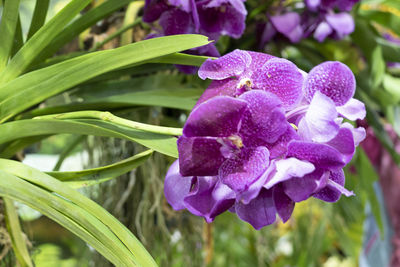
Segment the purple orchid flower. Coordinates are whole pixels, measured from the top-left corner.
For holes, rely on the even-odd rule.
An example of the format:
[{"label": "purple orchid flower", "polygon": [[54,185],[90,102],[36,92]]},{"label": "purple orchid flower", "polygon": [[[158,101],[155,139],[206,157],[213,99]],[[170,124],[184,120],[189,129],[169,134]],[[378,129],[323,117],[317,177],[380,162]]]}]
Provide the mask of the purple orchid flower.
[{"label": "purple orchid flower", "polygon": [[[245,0],[146,0],[144,9],[143,20],[148,23],[152,23],[158,20],[162,30],[159,30],[156,36],[196,33],[208,36],[211,39],[217,41],[221,35],[226,35],[234,38],[238,38],[243,34],[245,27],[245,21],[247,13],[244,3]],[[214,44],[209,44],[202,47],[192,49],[188,51],[189,54],[210,56],[213,57],[218,57],[219,53]],[[193,67],[180,66],[179,68],[184,72],[188,73],[192,73],[198,69]]]},{"label": "purple orchid flower", "polygon": [[175,210],[186,209],[210,222],[218,215],[228,210],[237,214],[239,218],[251,224],[255,229],[259,229],[276,221],[276,213],[284,223],[290,218],[296,203],[312,197],[328,202],[337,202],[342,194],[349,196],[354,195],[344,187],[345,179],[342,168],[350,161],[355,151],[355,147],[365,138],[365,131],[363,127],[355,128],[343,119],[353,120],[365,118],[365,108],[363,103],[353,98],[355,87],[355,80],[350,68],[339,62],[326,62],[317,66],[308,74],[300,70],[291,62],[265,54],[239,50],[235,51],[215,60],[208,60],[200,67],[199,76],[203,79],[208,78],[214,80],[193,109],[183,129],[183,134],[178,140],[179,160],[173,163],[165,178],[165,196]]},{"label": "purple orchid flower", "polygon": [[[354,31],[355,25],[352,16],[348,13],[359,0],[305,0],[304,8],[300,13],[297,8],[293,10],[287,7],[283,8],[283,4],[268,13],[269,22],[263,28],[260,38],[261,46],[268,42],[278,33],[290,40],[292,43],[296,43],[312,34],[317,41],[322,42],[328,37],[338,39],[342,39]],[[335,10],[339,10],[338,14]]]}]

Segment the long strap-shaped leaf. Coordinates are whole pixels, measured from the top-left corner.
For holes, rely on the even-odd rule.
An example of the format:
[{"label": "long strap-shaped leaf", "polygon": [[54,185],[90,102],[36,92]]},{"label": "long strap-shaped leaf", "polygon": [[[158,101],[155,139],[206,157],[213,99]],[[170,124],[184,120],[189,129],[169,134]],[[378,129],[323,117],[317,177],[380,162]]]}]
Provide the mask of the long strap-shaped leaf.
[{"label": "long strap-shaped leaf", "polygon": [[8,83],[0,88],[0,99],[4,99],[0,104],[0,122],[3,122],[24,110],[41,102],[49,97],[62,92],[72,87],[99,75],[116,69],[135,64],[139,64],[152,59],[177,52],[208,44],[208,38],[200,35],[180,35],[157,38],[146,40],[122,47],[111,50],[101,51],[85,55],[35,71],[26,74]]},{"label": "long strap-shaped leaf", "polygon": [[70,186],[74,188],[78,188],[100,183],[104,182],[117,177],[128,172],[142,164],[149,158],[152,153],[152,150],[148,150],[129,158],[113,164],[97,168],[80,171],[58,172],[60,171],[52,172],[48,172],[48,174],[57,179],[66,183]]},{"label": "long strap-shaped leaf", "polygon": [[25,120],[10,122],[0,125],[0,144],[1,144],[27,137],[39,136],[66,133],[90,135],[112,137],[126,139],[140,144],[163,154],[177,158],[178,154],[175,137],[138,130],[115,124],[109,122],[92,119],[62,120],[48,119],[42,119],[38,120]]},{"label": "long strap-shaped leaf", "polygon": [[12,49],[16,27],[18,22],[19,15],[19,11],[18,11],[20,0],[6,0],[5,3],[0,25],[0,39],[1,37],[0,46],[0,74],[2,70],[3,70],[7,63]]},{"label": "long strap-shaped leaf", "polygon": [[156,264],[150,255],[132,233],[109,213],[96,203],[93,201],[87,198],[75,190],[52,177],[46,174],[19,162],[4,159],[0,159],[0,170],[5,170],[9,173],[30,182],[47,190],[55,193],[75,204],[75,206],[80,208],[90,214],[95,218],[99,220],[113,232],[118,237],[134,256],[136,263],[140,266],[156,266]]},{"label": "long strap-shaped leaf", "polygon": [[11,235],[12,246],[17,259],[20,266],[27,267],[32,267],[33,265],[28,250],[25,239],[24,240],[23,235],[19,221],[18,214],[12,200],[7,198],[3,198],[5,209],[5,219],[9,234]]},{"label": "long strap-shaped leaf", "polygon": [[[17,77],[26,70],[26,69],[32,62],[40,51],[42,51],[52,41],[54,37],[62,31],[65,26],[85,7],[92,1],[90,0],[73,0],[67,5],[61,11],[32,36],[14,57],[0,74],[0,84],[4,84],[9,81]],[[12,0],[8,2],[14,2],[18,0]]]},{"label": "long strap-shaped leaf", "polygon": [[36,0],[36,3],[30,27],[28,32],[27,39],[29,39],[42,27],[45,22],[50,0]]},{"label": "long strap-shaped leaf", "polygon": [[[118,245],[118,241],[113,233],[98,219],[90,212],[64,198],[57,196],[10,173],[0,170],[0,196],[11,198],[27,205],[37,210],[55,221],[77,235],[93,247],[106,258],[117,266],[135,266],[133,259],[129,259],[132,255],[122,246]],[[24,174],[30,176],[33,174]]]},{"label": "long strap-shaped leaf", "polygon": [[46,48],[41,51],[37,56],[35,62],[39,63],[40,62],[51,56],[55,53],[64,45],[80,34],[82,32],[102,19],[123,7],[134,0],[109,0],[94,8],[91,9],[86,13],[76,20],[69,25],[48,44]]}]

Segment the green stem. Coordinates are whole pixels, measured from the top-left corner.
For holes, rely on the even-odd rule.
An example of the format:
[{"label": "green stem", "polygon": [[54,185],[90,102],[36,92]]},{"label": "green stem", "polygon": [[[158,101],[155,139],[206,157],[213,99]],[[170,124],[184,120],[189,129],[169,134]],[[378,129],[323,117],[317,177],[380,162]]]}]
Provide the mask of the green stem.
[{"label": "green stem", "polygon": [[[125,12],[125,16],[123,24],[125,26],[132,23],[136,20],[137,20],[137,15],[144,5],[144,1],[134,1],[128,5],[127,11]],[[129,30],[122,34],[120,44],[121,46],[129,44],[133,42],[132,36],[133,34],[133,30]]]},{"label": "green stem", "polygon": [[182,128],[177,128],[158,126],[141,123],[133,121],[118,117],[109,112],[93,111],[79,111],[77,112],[73,112],[57,114],[36,117],[33,119],[76,119],[93,118],[123,126],[143,131],[161,134],[165,135],[180,136],[182,135]]}]

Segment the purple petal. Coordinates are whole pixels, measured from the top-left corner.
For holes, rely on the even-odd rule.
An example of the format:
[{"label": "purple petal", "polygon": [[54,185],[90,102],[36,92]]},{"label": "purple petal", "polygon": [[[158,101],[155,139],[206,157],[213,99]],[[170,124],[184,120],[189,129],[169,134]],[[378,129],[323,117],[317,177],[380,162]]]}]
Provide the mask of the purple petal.
[{"label": "purple petal", "polygon": [[159,19],[162,13],[168,10],[169,6],[163,1],[146,0],[146,1],[143,13],[143,21],[147,23],[151,23]]},{"label": "purple petal", "polygon": [[336,202],[340,199],[341,195],[341,194],[345,194],[346,196],[350,196],[354,194],[343,187],[345,183],[345,177],[342,169],[337,171],[331,172],[329,179],[326,186],[315,194],[312,196],[314,197],[322,200],[328,202]]},{"label": "purple petal", "polygon": [[317,168],[333,170],[344,167],[345,166],[345,162],[341,153],[334,148],[328,145],[309,142],[293,141],[289,143],[288,149],[288,153],[287,157],[295,157],[299,159],[311,162]]},{"label": "purple petal", "polygon": [[183,129],[183,134],[188,137],[199,136],[227,137],[238,132],[239,124],[242,119],[245,110],[247,106],[246,102],[242,100],[230,97],[222,96],[217,96],[201,104],[191,112]]},{"label": "purple petal", "polygon": [[234,51],[214,60],[208,59],[204,62],[200,68],[198,73],[199,77],[203,80],[207,78],[215,80],[222,80],[234,76],[238,76],[244,72],[246,68],[248,68],[251,62],[251,57],[246,51],[238,50],[234,50]]},{"label": "purple petal", "polygon": [[298,135],[294,129],[291,125],[287,125],[287,130],[276,142],[272,144],[267,146],[270,151],[270,159],[281,158],[282,158],[286,157],[287,151],[288,143],[293,140],[298,140],[300,139]]},{"label": "purple petal", "polygon": [[353,32],[355,27],[353,17],[349,14],[344,12],[342,13],[330,14],[326,15],[326,20],[330,25],[336,32],[336,33],[340,39],[349,34]]},{"label": "purple petal", "polygon": [[181,136],[177,142],[178,146],[179,158],[180,171],[181,175],[186,176],[212,176],[218,174],[218,170],[221,165],[225,159],[221,152],[222,145],[218,142],[217,138],[205,137],[189,137]]},{"label": "purple petal", "polygon": [[214,193],[218,188],[220,184],[217,177],[197,177],[195,182],[189,195],[184,198],[184,202],[186,207],[189,211],[195,215],[204,217],[208,223],[212,222],[216,216],[224,212],[230,208],[235,202],[234,198],[230,198],[229,194],[222,195],[221,193],[216,199]]},{"label": "purple petal", "polygon": [[184,11],[188,13],[192,11],[191,10],[190,0],[168,0],[168,3],[173,6],[177,7]]},{"label": "purple petal", "polygon": [[335,121],[338,115],[336,111],[335,103],[328,97],[318,91],[314,95],[312,100],[306,113],[299,123],[298,130],[299,135],[305,140],[309,141],[320,142],[326,142],[330,140],[336,136],[339,129],[339,125]]},{"label": "purple petal", "polygon": [[198,10],[201,27],[206,33],[217,33],[222,35],[226,35],[230,36],[234,38],[238,38],[242,35],[245,28],[245,20],[246,16],[237,10],[233,6],[224,4],[223,6],[215,8],[208,8],[205,6],[199,7]]},{"label": "purple petal", "polygon": [[351,161],[355,151],[355,146],[353,136],[353,134],[351,130],[346,128],[341,128],[335,137],[327,143],[329,145],[333,147],[343,154],[344,160],[346,164]]},{"label": "purple petal", "polygon": [[193,177],[183,177],[179,172],[179,164],[177,159],[170,167],[166,175],[164,186],[164,192],[167,202],[176,210],[180,210],[186,208],[184,204],[184,199],[189,193],[191,188],[192,182]]},{"label": "purple petal", "polygon": [[215,7],[219,7],[223,5],[224,4],[231,4],[234,8],[236,10],[242,14],[245,15],[247,15],[247,11],[242,0],[212,0],[204,7],[210,8]]},{"label": "purple petal", "polygon": [[240,133],[243,137],[243,143],[247,146],[255,146],[254,142],[257,140],[261,140],[268,143],[273,143],[277,141],[280,136],[286,132],[288,124],[282,109],[280,100],[274,94],[259,90],[252,90],[241,95],[239,99],[246,101],[248,104],[248,109],[245,111],[241,125]]},{"label": "purple petal", "polygon": [[358,119],[364,119],[366,115],[366,111],[364,103],[356,99],[352,98],[347,102],[341,106],[336,107],[337,112],[344,117],[350,120],[354,121]]},{"label": "purple petal", "polygon": [[320,23],[316,29],[313,36],[314,36],[314,38],[320,42],[323,42],[326,38],[327,37],[333,32],[332,27],[327,23],[323,21],[323,22]]},{"label": "purple petal", "polygon": [[251,55],[251,63],[249,67],[249,69],[253,72],[258,71],[261,67],[265,65],[266,62],[273,58],[275,58],[274,56],[264,53],[249,51],[246,52]]},{"label": "purple petal", "polygon": [[237,214],[239,218],[249,223],[257,230],[258,230],[267,225],[274,223],[276,219],[276,211],[272,195],[272,190],[267,190],[263,189],[260,193],[257,198],[253,199],[250,203],[246,205],[240,202],[236,202],[235,209]]},{"label": "purple petal", "polygon": [[264,185],[265,189],[269,189],[279,183],[290,179],[294,177],[301,177],[314,171],[315,169],[314,165],[306,161],[302,161],[295,158],[288,158],[274,161],[274,163],[276,170],[275,174],[270,176],[268,180]]},{"label": "purple petal", "polygon": [[159,24],[160,22],[160,24],[163,29],[165,35],[169,35],[184,34],[192,32],[191,29],[193,27],[191,19],[189,14],[179,9],[175,8],[163,13],[160,18]]},{"label": "purple petal", "polygon": [[301,100],[302,94],[303,77],[296,65],[286,59],[278,58],[272,58],[260,69],[254,73],[251,79],[254,84],[253,88],[267,91],[276,94],[282,102],[284,107],[287,109],[297,104]]},{"label": "purple petal", "polygon": [[305,3],[308,9],[310,9],[312,11],[316,11],[318,8],[320,4],[321,0],[305,0]]},{"label": "purple petal", "polygon": [[300,24],[300,16],[298,13],[294,12],[288,12],[282,15],[273,16],[270,18],[271,22],[278,32],[279,32],[288,38],[291,42],[295,43],[300,41],[303,36],[303,31]]},{"label": "purple petal", "polygon": [[310,102],[312,99],[316,91],[319,91],[333,100],[337,106],[343,105],[353,97],[355,90],[356,86],[354,74],[352,72],[347,66],[340,62],[334,61],[328,61],[318,65],[312,69],[305,80],[304,91],[306,99]]},{"label": "purple petal", "polygon": [[358,146],[360,142],[362,142],[366,137],[366,132],[364,128],[362,127],[355,128],[349,123],[346,122],[342,124],[341,127],[349,129],[352,131],[354,142],[355,146]]},{"label": "purple petal", "polygon": [[325,187],[329,176],[329,172],[324,172],[320,170],[317,170],[312,173],[306,175],[302,177],[294,178],[284,182],[283,183],[284,192],[295,202],[300,202],[305,200],[309,198],[312,194],[321,189]]},{"label": "purple petal", "polygon": [[228,78],[229,79],[219,80],[213,80],[209,86],[204,92],[199,99],[195,106],[196,107],[207,100],[212,98],[216,96],[231,96],[231,97],[235,96],[237,88],[237,80]]},{"label": "purple petal", "polygon": [[284,223],[290,218],[293,211],[294,210],[295,202],[290,199],[286,194],[284,191],[282,186],[275,186],[273,190],[273,199],[276,210],[279,216]]},{"label": "purple petal", "polygon": [[241,192],[248,189],[248,187],[258,179],[267,169],[269,165],[269,152],[267,148],[263,147],[259,147],[255,149],[242,148],[241,153],[236,157],[231,159],[227,159],[222,165],[219,171],[219,176],[222,182],[227,185],[236,192]]}]

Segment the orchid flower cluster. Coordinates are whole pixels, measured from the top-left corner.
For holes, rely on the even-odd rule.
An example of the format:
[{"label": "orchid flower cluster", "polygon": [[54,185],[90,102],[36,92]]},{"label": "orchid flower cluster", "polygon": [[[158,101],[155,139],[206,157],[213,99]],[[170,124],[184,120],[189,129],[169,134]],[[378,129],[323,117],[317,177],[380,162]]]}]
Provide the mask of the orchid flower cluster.
[{"label": "orchid flower cluster", "polygon": [[366,117],[364,103],[353,98],[356,88],[354,75],[348,67],[339,62],[325,62],[315,67],[307,74],[290,61],[261,53],[240,50],[236,50],[215,60],[208,59],[199,69],[199,78],[212,80],[187,119],[183,129],[183,135],[177,140],[179,159],[172,164],[166,175],[164,192],[168,202],[176,210],[186,209],[196,215],[204,217],[207,222],[212,222],[216,216],[228,210],[237,214],[239,218],[251,224],[255,229],[259,229],[276,221],[276,213],[284,223],[290,218],[296,203],[312,197],[328,202],[337,202],[342,194],[349,196],[354,194],[344,187],[345,181],[343,167],[350,162],[357,146],[365,137],[365,131],[363,127],[356,128],[343,119],[352,121]]},{"label": "orchid flower cluster", "polygon": [[[301,39],[309,37],[311,35],[321,43],[328,37],[337,39],[341,39],[353,32],[355,27],[353,18],[348,12],[352,10],[353,5],[360,0],[304,0],[304,3],[297,3],[293,10],[283,6],[284,1],[280,0],[280,4],[276,9],[271,9],[267,15],[270,21],[264,27],[261,34],[261,41],[262,45],[269,42],[278,32],[294,43],[298,43]],[[273,11],[274,15],[270,15]],[[301,13],[297,12],[299,9]],[[337,10],[340,12],[335,12]]]},{"label": "orchid flower cluster", "polygon": [[[213,40],[217,41],[221,35],[227,35],[234,38],[239,38],[242,34],[245,28],[245,22],[247,11],[244,5],[245,0],[146,0],[144,10],[143,21],[150,23],[154,22],[158,20],[162,29],[156,34],[151,35],[150,37],[155,37],[169,35],[195,33],[205,35]],[[214,44],[209,45],[191,50],[191,54],[204,55],[215,57],[219,57],[219,53]]]}]

